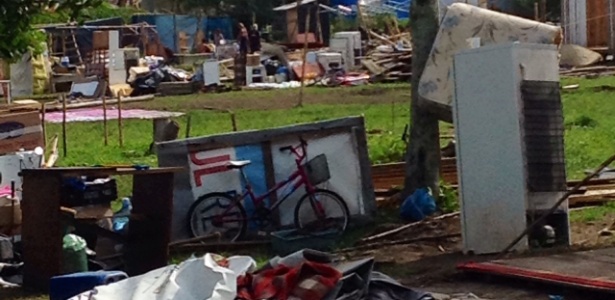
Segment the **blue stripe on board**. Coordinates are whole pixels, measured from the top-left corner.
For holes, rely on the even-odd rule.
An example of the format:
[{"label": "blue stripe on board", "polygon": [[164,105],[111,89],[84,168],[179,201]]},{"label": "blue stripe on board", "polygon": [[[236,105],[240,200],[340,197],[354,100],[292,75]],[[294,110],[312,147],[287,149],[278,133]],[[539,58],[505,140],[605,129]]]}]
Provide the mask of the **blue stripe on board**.
[{"label": "blue stripe on board", "polygon": [[[261,195],[267,192],[267,188],[263,154],[260,143],[255,145],[240,146],[235,148],[236,156],[236,160],[250,160],[251,164],[245,167],[244,166],[244,171],[249,180],[256,195]],[[244,202],[244,206],[249,217],[254,215],[255,207],[251,199],[246,199]],[[259,229],[254,222],[250,222],[249,229]],[[245,184],[242,179],[242,188],[245,188]],[[268,199],[266,199],[265,205],[269,205]]]}]

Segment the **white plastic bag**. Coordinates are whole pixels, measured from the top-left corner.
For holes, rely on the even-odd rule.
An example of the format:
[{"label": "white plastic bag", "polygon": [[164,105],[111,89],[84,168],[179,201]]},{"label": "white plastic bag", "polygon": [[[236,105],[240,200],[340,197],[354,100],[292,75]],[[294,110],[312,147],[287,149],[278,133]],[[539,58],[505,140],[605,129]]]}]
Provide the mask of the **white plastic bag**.
[{"label": "white plastic bag", "polygon": [[237,278],[247,272],[252,271],[256,266],[256,262],[249,256],[236,256],[226,259],[228,266],[222,266],[219,262],[225,259],[221,256],[207,253],[203,258],[192,258],[182,263],[178,266],[174,265],[152,271],[144,275],[127,279],[107,286],[98,287],[93,291],[84,293],[69,300],[115,300],[120,299],[133,300],[235,300],[237,291]]}]

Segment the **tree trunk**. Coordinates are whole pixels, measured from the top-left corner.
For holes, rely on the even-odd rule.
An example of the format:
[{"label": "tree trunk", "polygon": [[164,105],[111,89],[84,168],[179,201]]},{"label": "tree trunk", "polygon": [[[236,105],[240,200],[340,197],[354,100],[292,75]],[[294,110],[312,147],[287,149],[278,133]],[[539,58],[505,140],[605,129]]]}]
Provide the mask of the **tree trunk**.
[{"label": "tree trunk", "polygon": [[419,82],[427,61],[438,30],[437,0],[413,0],[411,10],[411,20],[413,55],[411,97],[411,101],[410,138],[406,156],[406,172],[405,185],[403,193],[404,198],[413,193],[418,189],[426,187],[431,188],[435,198],[439,193],[440,147],[439,140],[439,118],[423,106],[418,92]]}]

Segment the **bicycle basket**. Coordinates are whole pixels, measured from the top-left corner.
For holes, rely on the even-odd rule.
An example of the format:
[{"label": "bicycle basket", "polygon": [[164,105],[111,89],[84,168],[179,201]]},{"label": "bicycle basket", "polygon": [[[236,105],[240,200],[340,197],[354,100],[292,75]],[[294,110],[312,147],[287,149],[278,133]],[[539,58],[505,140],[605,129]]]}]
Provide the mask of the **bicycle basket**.
[{"label": "bicycle basket", "polygon": [[320,154],[309,161],[303,166],[305,166],[309,181],[314,185],[317,185],[326,182],[331,178],[327,159],[325,154]]}]

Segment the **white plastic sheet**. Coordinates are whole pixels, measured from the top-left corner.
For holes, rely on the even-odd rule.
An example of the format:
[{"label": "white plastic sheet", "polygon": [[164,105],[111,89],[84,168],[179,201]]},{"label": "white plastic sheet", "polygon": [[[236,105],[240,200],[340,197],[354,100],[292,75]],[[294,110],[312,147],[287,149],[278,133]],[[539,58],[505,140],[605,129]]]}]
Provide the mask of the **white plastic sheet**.
[{"label": "white plastic sheet", "polygon": [[130,300],[234,300],[237,292],[237,278],[247,272],[252,271],[256,266],[256,262],[249,256],[236,256],[225,259],[228,263],[227,267],[220,265],[219,261],[224,258],[214,254],[207,254],[201,258],[192,258],[178,265],[172,265],[152,271],[141,276],[131,278],[106,286],[97,287],[94,291],[84,293],[68,300],[115,300],[119,299]]}]

